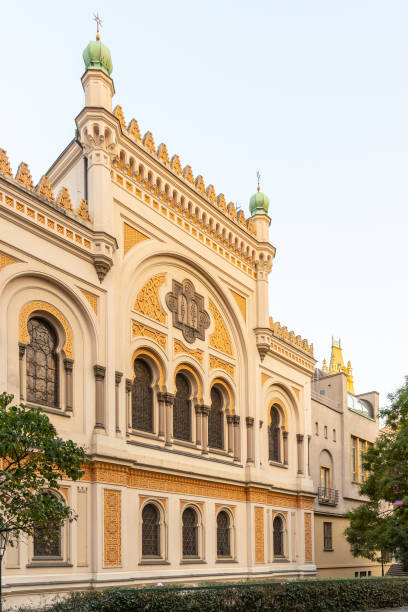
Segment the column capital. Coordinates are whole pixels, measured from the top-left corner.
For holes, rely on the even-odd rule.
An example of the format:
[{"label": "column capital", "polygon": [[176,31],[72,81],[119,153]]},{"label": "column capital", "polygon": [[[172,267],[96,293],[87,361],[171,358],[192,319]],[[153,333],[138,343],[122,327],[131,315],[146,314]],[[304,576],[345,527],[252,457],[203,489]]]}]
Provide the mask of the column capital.
[{"label": "column capital", "polygon": [[234,426],[239,426],[240,422],[240,416],[238,415],[233,415],[233,422]]},{"label": "column capital", "polygon": [[304,437],[304,435],[302,434],[296,434],[297,442],[300,443],[303,441]]},{"label": "column capital", "polygon": [[21,360],[24,356],[26,348],[26,344],[20,343],[18,343],[19,349],[19,359]]},{"label": "column capital", "polygon": [[133,384],[131,379],[126,379],[125,383],[126,387],[126,392],[130,392],[132,388]]},{"label": "column capital", "polygon": [[283,439],[287,439],[288,437],[288,432],[285,430],[283,430],[282,433]]},{"label": "column capital", "polygon": [[115,384],[117,387],[120,383],[123,376],[123,373],[118,371],[115,371]]},{"label": "column capital", "polygon": [[203,415],[208,416],[210,412],[211,408],[210,406],[204,405],[200,405],[199,408],[200,408]]},{"label": "column capital", "polygon": [[63,362],[64,364],[64,368],[66,372],[72,372],[73,370],[73,366],[74,360],[68,358],[64,358]]},{"label": "column capital", "polygon": [[248,428],[251,427],[253,427],[254,421],[254,417],[247,416],[246,419],[246,424]]},{"label": "column capital", "polygon": [[264,422],[265,421],[261,420],[259,422],[259,428],[262,429],[262,427]]},{"label": "column capital", "polygon": [[95,379],[98,380],[104,380],[106,371],[106,367],[101,365],[94,365],[94,371]]},{"label": "column capital", "polygon": [[230,414],[227,414],[226,419],[228,424],[232,424],[233,422],[234,416]]}]

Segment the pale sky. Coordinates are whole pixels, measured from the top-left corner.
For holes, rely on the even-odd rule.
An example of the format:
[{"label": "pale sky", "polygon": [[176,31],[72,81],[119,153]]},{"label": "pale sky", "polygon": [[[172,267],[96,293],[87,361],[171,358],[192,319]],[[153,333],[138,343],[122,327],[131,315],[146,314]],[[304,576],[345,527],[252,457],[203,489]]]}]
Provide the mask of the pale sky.
[{"label": "pale sky", "polygon": [[407,281],[408,123],[408,2],[401,0],[262,1],[220,0],[195,1],[163,0],[111,2],[21,0],[1,3],[2,111],[0,118],[0,147],[7,149],[14,173],[22,159],[29,164],[35,183],[74,136],[74,118],[84,105],[80,78],[83,73],[82,51],[95,34],[92,13],[98,11],[103,20],[102,39],[112,52],[115,102],[122,105],[127,123],[135,116],[143,133],[151,129],[156,143],[166,142],[170,156],[178,152],[183,166],[190,164],[194,172],[247,211],[249,199],[256,189],[256,170],[262,173],[261,189],[270,197],[271,241],[278,250],[270,280],[270,314],[313,343],[317,360],[330,356],[331,335],[342,340],[344,358],[352,360],[356,393],[378,389],[382,405],[388,393],[400,385],[408,371]]}]

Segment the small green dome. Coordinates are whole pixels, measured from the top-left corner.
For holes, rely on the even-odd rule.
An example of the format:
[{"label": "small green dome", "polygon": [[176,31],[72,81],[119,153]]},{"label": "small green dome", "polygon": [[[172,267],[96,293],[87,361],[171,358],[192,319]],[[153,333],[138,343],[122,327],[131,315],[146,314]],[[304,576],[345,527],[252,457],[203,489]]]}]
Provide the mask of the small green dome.
[{"label": "small green dome", "polygon": [[89,43],[83,52],[83,57],[85,65],[85,70],[94,69],[99,69],[109,76],[113,69],[110,51],[106,46],[102,44],[100,40],[90,41]]},{"label": "small green dome", "polygon": [[269,206],[269,199],[266,195],[259,191],[250,198],[250,210],[251,216],[258,214],[267,214]]}]

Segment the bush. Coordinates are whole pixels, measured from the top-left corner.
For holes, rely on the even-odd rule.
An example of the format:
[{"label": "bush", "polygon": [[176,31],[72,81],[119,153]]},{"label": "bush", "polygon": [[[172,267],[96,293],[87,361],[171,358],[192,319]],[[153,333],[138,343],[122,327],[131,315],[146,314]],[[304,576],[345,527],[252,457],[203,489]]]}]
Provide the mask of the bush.
[{"label": "bush", "polygon": [[243,584],[190,587],[166,587],[123,589],[112,589],[72,594],[63,600],[53,603],[50,607],[40,609],[49,612],[222,612],[246,612],[250,611],[275,612],[291,611],[306,612],[315,611],[328,612],[332,611],[341,612],[400,606],[408,603],[408,580],[403,578],[370,578],[357,579],[293,581],[285,583],[274,582],[258,584]]}]

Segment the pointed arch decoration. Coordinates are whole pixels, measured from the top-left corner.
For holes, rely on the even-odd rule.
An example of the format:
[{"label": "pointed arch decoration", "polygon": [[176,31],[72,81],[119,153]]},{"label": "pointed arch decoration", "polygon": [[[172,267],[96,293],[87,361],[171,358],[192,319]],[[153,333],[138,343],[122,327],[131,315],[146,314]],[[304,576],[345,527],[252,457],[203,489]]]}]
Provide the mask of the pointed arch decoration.
[{"label": "pointed arch decoration", "polygon": [[166,274],[157,274],[149,279],[138,292],[133,308],[136,311],[163,324],[167,324],[167,315],[161,305],[159,297],[159,289],[165,282],[166,278]]},{"label": "pointed arch decoration", "polygon": [[36,311],[44,311],[49,313],[55,317],[59,321],[63,328],[65,333],[65,343],[63,349],[67,358],[72,359],[74,358],[73,339],[72,331],[66,319],[58,309],[47,302],[41,301],[32,301],[25,305],[20,312],[19,321],[19,342],[23,344],[28,344],[30,340],[27,324],[31,314]]}]

